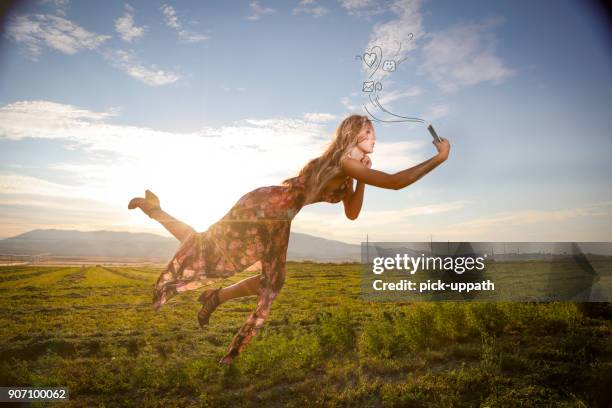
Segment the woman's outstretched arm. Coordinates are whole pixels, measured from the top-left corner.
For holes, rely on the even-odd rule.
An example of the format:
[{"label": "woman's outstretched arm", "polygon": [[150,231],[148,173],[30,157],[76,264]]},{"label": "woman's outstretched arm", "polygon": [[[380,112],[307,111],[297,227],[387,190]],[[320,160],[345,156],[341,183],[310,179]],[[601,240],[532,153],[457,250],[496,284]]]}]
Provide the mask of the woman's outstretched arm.
[{"label": "woman's outstretched arm", "polygon": [[433,142],[438,150],[437,155],[418,165],[393,174],[371,169],[364,166],[358,160],[346,158],[341,162],[345,174],[363,183],[383,188],[397,190],[401,189],[417,181],[432,170],[445,161],[448,157],[450,145],[445,138],[440,142]]}]

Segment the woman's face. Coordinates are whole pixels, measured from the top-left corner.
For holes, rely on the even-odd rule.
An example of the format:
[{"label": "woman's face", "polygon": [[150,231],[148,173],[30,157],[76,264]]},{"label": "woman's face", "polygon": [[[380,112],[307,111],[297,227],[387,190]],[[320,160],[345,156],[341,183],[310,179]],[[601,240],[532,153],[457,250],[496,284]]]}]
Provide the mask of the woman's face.
[{"label": "woman's face", "polygon": [[374,129],[372,125],[366,123],[361,130],[357,137],[358,142],[357,147],[362,150],[365,154],[369,154],[373,152],[376,139],[375,133]]}]

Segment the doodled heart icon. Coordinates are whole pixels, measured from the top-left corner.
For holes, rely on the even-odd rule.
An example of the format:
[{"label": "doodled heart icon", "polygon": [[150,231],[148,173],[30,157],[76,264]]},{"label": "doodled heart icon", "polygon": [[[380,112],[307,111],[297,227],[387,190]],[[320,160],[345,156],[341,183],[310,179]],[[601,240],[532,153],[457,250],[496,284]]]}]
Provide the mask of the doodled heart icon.
[{"label": "doodled heart icon", "polygon": [[369,66],[370,70],[369,78],[371,78],[378,69],[381,63],[382,57],[382,50],[379,46],[375,45],[369,51],[363,54],[363,61]]},{"label": "doodled heart icon", "polygon": [[364,53],[363,56],[363,60],[370,68],[376,61],[377,57],[375,53]]}]

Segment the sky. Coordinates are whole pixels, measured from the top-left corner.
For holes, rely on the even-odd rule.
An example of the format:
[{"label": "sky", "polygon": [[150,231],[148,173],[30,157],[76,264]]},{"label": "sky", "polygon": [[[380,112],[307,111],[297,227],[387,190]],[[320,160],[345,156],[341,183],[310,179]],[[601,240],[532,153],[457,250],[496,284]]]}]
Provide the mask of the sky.
[{"label": "sky", "polygon": [[[0,41],[0,237],[9,237],[35,229],[66,229],[169,233],[140,211],[127,211],[127,202],[149,188],[160,197],[163,209],[202,232],[222,217],[241,196],[259,186],[278,185],[324,151],[340,121],[351,113],[370,114],[383,121],[403,116],[421,118],[452,144],[449,159],[415,183],[399,191],[366,186],[362,213],[354,222],[345,217],[342,204],[318,203],[304,207],[292,222],[292,231],[353,243],[369,241],[612,241],[612,135],[612,55],[608,23],[598,8],[586,1],[491,2],[483,1],[352,0],[252,1],[104,1],[39,0],[21,2],[7,14]],[[425,124],[412,122],[375,122],[377,141],[371,160],[375,169],[392,173],[414,166],[437,154]],[[363,92],[370,80],[375,92]]]}]

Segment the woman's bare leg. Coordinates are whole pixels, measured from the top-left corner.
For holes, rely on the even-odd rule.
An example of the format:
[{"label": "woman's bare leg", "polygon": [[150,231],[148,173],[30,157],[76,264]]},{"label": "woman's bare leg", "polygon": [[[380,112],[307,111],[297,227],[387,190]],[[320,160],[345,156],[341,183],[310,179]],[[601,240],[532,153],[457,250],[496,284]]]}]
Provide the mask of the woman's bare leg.
[{"label": "woman's bare leg", "polygon": [[191,233],[196,231],[192,227],[181,221],[173,217],[164,211],[160,209],[152,209],[149,213],[150,217],[154,219],[164,226],[167,230],[181,242],[183,242]]},{"label": "woman's bare leg", "polygon": [[256,275],[251,277],[244,279],[232,285],[223,288],[218,292],[218,296],[220,303],[222,303],[230,299],[247,296],[254,295],[258,293],[261,275]]}]

